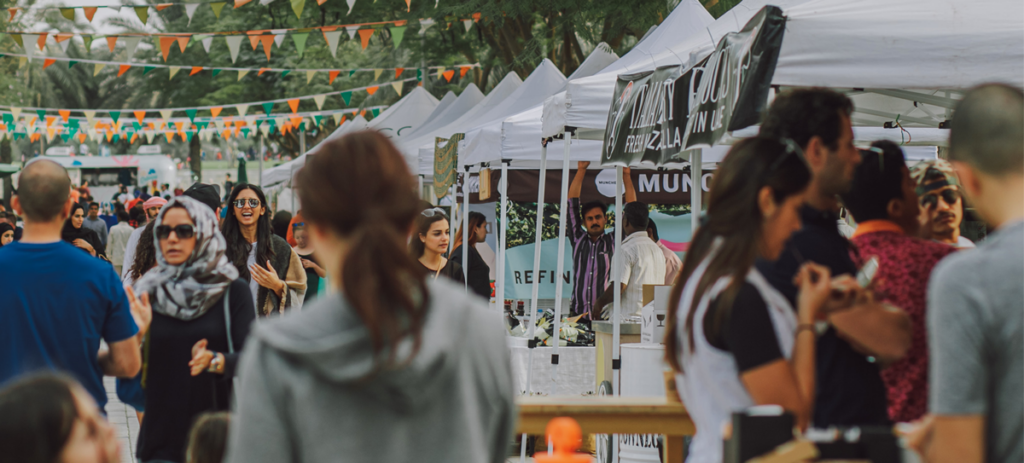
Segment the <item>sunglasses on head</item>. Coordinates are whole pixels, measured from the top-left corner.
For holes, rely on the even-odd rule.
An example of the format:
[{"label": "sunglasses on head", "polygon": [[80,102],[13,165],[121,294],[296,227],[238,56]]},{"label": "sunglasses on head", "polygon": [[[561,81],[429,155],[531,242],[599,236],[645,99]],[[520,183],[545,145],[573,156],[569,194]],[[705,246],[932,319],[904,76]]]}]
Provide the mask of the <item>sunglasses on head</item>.
[{"label": "sunglasses on head", "polygon": [[435,207],[435,208],[428,209],[423,211],[422,215],[429,218],[436,216],[434,215],[439,215],[443,217],[447,218],[447,214],[445,213],[443,209]]},{"label": "sunglasses on head", "polygon": [[235,199],[234,204],[235,208],[240,209],[244,208],[247,201],[250,208],[255,208],[259,207],[261,203],[259,199],[252,198],[248,199]]},{"label": "sunglasses on head", "polygon": [[183,224],[175,226],[163,225],[156,226],[156,235],[158,239],[167,239],[172,231],[174,232],[179,239],[187,239],[193,237],[195,233],[195,226],[187,224]]},{"label": "sunglasses on head", "polygon": [[953,205],[962,198],[959,191],[954,189],[946,189],[941,191],[924,195],[920,199],[921,206],[925,208],[931,208],[936,206],[940,196],[947,205]]}]

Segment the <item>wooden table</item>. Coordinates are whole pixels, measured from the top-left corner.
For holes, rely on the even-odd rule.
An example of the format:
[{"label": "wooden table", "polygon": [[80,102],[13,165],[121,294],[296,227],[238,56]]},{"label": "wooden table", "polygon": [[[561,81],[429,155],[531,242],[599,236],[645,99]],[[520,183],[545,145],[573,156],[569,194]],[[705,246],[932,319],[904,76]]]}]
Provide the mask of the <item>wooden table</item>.
[{"label": "wooden table", "polygon": [[666,462],[681,463],[685,457],[683,437],[693,435],[696,429],[683,404],[670,402],[663,398],[603,396],[584,397],[564,396],[533,396],[517,398],[519,416],[517,434],[543,435],[548,422],[553,418],[566,416],[575,419],[581,427],[583,434],[662,434],[666,436],[664,449]]}]

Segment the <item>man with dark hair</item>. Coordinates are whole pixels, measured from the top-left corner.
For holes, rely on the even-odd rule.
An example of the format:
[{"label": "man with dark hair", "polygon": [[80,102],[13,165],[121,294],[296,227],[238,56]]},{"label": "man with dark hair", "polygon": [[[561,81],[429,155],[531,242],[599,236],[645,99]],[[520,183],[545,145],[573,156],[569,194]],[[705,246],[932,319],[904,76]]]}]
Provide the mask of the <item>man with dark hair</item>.
[{"label": "man with dark hair", "polygon": [[[64,370],[72,374],[93,396],[102,409],[107,399],[101,376],[133,377],[139,370],[141,363],[139,339],[148,327],[151,315],[146,304],[131,305],[117,276],[106,262],[92,257],[61,239],[61,230],[72,207],[71,183],[66,170],[54,161],[39,159],[28,163],[20,173],[18,195],[12,199],[12,206],[26,219],[23,239],[0,248],[0,291],[8,296],[0,307],[0,335],[5,347],[0,350],[0,383],[28,372],[44,369]],[[107,342],[110,350],[100,351],[100,339]]]},{"label": "man with dark hair", "polygon": [[678,255],[661,242],[656,223],[653,219],[650,219],[646,230],[649,238],[658,246],[665,258],[666,263],[665,280],[665,285],[669,285],[673,284],[682,267],[682,261]]},{"label": "man with dark hair", "polygon": [[110,229],[109,239],[110,243],[107,247],[111,261],[114,265],[115,271],[120,275],[122,274],[125,251],[129,240],[134,230],[129,223],[130,219],[128,213],[121,210],[116,213],[118,224]]},{"label": "man with dark hair", "polygon": [[942,261],[935,270],[928,291],[929,310],[927,320],[930,355],[930,416],[912,441],[930,463],[1024,462],[1024,291],[1021,286],[1024,279],[1024,94],[1021,89],[999,84],[987,84],[968,91],[953,112],[949,145],[949,156],[958,174],[962,187],[980,217],[996,230],[977,249],[957,253]]},{"label": "man with dark hair", "polygon": [[[642,309],[643,285],[663,285],[665,278],[665,258],[660,248],[648,237],[647,230],[649,219],[649,212],[646,204],[634,201],[626,204],[621,215],[623,222],[622,226],[624,238],[622,242],[622,247],[616,251],[620,254],[617,264],[621,266],[621,307],[621,314],[625,316],[638,315]],[[614,297],[614,280],[594,304],[592,319],[608,318]],[[615,278],[614,272],[610,277]]]},{"label": "man with dark hair", "polygon": [[838,195],[849,191],[860,156],[853,144],[853,132],[851,124],[852,103],[846,96],[827,89],[812,88],[792,90],[778,95],[765,116],[759,135],[782,140],[789,140],[799,147],[813,175],[806,193],[806,203],[799,212],[803,227],[793,235],[776,262],[758,260],[757,269],[796,307],[797,288],[792,282],[803,262],[809,261],[829,267],[831,274],[848,289],[829,302],[823,310],[816,347],[816,391],[812,422],[815,427],[870,425],[888,425],[887,389],[880,375],[880,365],[893,363],[904,356],[911,343],[910,319],[900,309],[874,301],[871,291],[858,287],[853,277],[859,269],[851,258],[849,241],[838,231]]},{"label": "man with dark hair", "polygon": [[937,241],[959,248],[975,248],[974,243],[959,233],[964,214],[964,209],[959,182],[953,167],[947,160],[939,159],[917,162],[911,169],[911,177],[916,181],[916,190],[921,206],[919,221],[921,226],[920,237]]},{"label": "man with dark hair", "polygon": [[927,411],[928,387],[928,354],[925,322],[927,285],[932,271],[941,259],[954,252],[955,248],[941,243],[917,238],[919,207],[914,182],[906,165],[904,154],[898,145],[889,141],[876,141],[869,150],[861,151],[862,161],[856,170],[851,190],[842,195],[843,203],[859,224],[851,240],[855,246],[854,261],[857,266],[863,266],[872,257],[878,258],[878,268],[872,288],[882,295],[882,302],[901,308],[910,316],[913,332],[911,344],[906,356],[881,371],[887,388],[889,417],[895,422],[909,422],[919,420]]},{"label": "man with dark hair", "polygon": [[[580,199],[586,170],[590,163],[586,161],[580,161],[575,175],[569,187],[568,200],[567,234],[572,244],[573,268],[572,273],[574,282],[570,305],[570,314],[591,314],[596,299],[604,292],[607,285],[612,256],[615,244],[614,236],[605,233],[605,227],[607,223],[606,206],[599,201],[591,201],[581,208]],[[625,199],[627,203],[635,201],[635,193],[629,175],[629,170],[624,168]]]},{"label": "man with dark hair", "polygon": [[87,209],[88,213],[82,225],[96,232],[99,237],[101,242],[106,247],[108,240],[108,232],[107,223],[99,217],[99,203],[95,202],[90,202]]}]

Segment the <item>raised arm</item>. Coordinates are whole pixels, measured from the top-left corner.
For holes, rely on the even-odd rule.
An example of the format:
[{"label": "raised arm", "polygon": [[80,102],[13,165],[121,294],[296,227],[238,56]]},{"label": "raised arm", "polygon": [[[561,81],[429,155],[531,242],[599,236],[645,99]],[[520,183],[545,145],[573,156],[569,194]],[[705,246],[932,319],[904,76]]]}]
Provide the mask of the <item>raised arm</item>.
[{"label": "raised arm", "polygon": [[583,183],[587,169],[590,163],[589,161],[579,161],[577,170],[573,179],[569,187],[568,198],[572,199],[576,198],[576,199],[580,198]]},{"label": "raised arm", "polygon": [[637,201],[636,192],[634,185],[631,178],[631,172],[629,167],[623,167],[624,199],[625,203],[629,203]]}]

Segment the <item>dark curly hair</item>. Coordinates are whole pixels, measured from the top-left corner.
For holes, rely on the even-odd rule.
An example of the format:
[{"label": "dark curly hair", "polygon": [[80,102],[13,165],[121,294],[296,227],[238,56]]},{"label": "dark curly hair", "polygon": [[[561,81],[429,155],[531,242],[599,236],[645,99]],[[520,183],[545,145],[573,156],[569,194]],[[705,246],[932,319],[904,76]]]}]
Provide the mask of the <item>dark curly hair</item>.
[{"label": "dark curly hair", "polygon": [[130,271],[133,281],[138,281],[145,273],[156,265],[156,245],[154,241],[154,230],[156,220],[152,220],[148,224],[140,237]]}]

